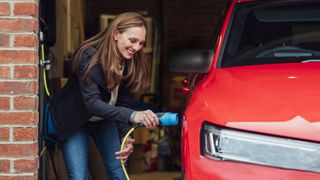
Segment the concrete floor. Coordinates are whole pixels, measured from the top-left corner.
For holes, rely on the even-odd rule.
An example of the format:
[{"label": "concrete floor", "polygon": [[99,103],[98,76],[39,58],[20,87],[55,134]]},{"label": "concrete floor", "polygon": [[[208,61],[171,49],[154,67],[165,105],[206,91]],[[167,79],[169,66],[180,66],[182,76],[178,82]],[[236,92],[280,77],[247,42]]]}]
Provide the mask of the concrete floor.
[{"label": "concrete floor", "polygon": [[144,173],[140,174],[130,175],[130,179],[133,180],[181,180],[181,173],[179,172],[153,172],[151,173]]}]

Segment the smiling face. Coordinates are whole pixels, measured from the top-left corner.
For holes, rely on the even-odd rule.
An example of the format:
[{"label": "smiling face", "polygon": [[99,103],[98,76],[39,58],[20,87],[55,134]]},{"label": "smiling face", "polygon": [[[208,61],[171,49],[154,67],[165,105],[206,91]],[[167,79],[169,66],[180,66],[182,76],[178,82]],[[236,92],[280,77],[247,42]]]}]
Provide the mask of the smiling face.
[{"label": "smiling face", "polygon": [[140,50],[143,46],[145,42],[146,34],[146,28],[144,27],[129,27],[131,28],[127,28],[124,32],[120,33],[119,31],[116,31],[114,35],[114,39],[116,40],[117,47],[120,53],[124,59],[132,59],[133,55]]}]

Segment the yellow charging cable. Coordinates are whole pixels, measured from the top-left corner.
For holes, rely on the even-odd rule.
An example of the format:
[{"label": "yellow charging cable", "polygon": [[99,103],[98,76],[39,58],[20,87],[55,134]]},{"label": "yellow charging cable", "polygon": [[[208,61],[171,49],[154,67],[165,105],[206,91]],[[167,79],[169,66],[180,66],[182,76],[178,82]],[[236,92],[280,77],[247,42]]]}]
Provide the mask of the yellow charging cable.
[{"label": "yellow charging cable", "polygon": [[42,66],[44,67],[43,70],[43,80],[46,94],[48,95],[46,96],[50,96],[50,93],[48,89],[46,78],[46,72],[45,65],[46,61],[45,63],[44,48],[44,44],[41,44],[41,52]]},{"label": "yellow charging cable", "polygon": [[[142,126],[142,124],[136,124],[134,127],[129,130],[123,139],[121,146],[121,150],[123,150],[125,146],[126,141],[131,133],[136,129]],[[130,180],[130,178],[128,174],[124,164],[122,160],[120,160],[122,168],[127,180]]]},{"label": "yellow charging cable", "polygon": [[44,146],[40,153],[40,157],[42,157],[46,152],[46,146]]},{"label": "yellow charging cable", "polygon": [[[44,33],[40,32],[40,36],[41,48],[41,64],[43,71],[42,69],[43,73],[43,79],[45,91],[47,96],[50,97],[50,93],[48,89],[47,83],[46,72],[46,67],[45,67],[46,65],[44,48],[43,39],[43,34]],[[46,146],[44,146],[40,153],[40,157],[42,157],[46,152]]]}]

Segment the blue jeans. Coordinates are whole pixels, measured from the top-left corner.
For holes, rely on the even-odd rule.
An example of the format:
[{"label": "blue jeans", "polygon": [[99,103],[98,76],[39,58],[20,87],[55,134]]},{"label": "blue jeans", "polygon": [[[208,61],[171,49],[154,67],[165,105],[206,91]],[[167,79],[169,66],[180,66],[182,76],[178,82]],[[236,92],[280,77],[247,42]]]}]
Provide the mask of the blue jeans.
[{"label": "blue jeans", "polygon": [[88,134],[92,135],[94,141],[101,155],[107,173],[110,179],[125,180],[126,178],[123,172],[120,161],[116,159],[115,152],[120,150],[120,142],[119,135],[116,123],[113,121],[103,120],[96,122],[88,122],[79,130],[70,137],[61,143],[61,147],[68,174],[68,180],[88,180]]}]

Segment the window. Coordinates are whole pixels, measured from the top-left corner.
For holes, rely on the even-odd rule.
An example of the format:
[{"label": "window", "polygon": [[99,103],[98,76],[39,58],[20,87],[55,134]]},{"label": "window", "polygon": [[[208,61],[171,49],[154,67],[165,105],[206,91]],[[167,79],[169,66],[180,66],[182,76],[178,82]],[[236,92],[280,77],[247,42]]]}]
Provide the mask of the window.
[{"label": "window", "polygon": [[242,3],[238,5],[229,33],[226,45],[222,57],[221,66],[226,67],[248,65],[300,62],[310,60],[320,60],[320,2],[314,1],[310,1],[301,3],[284,1],[271,1],[267,3],[253,2]]}]

